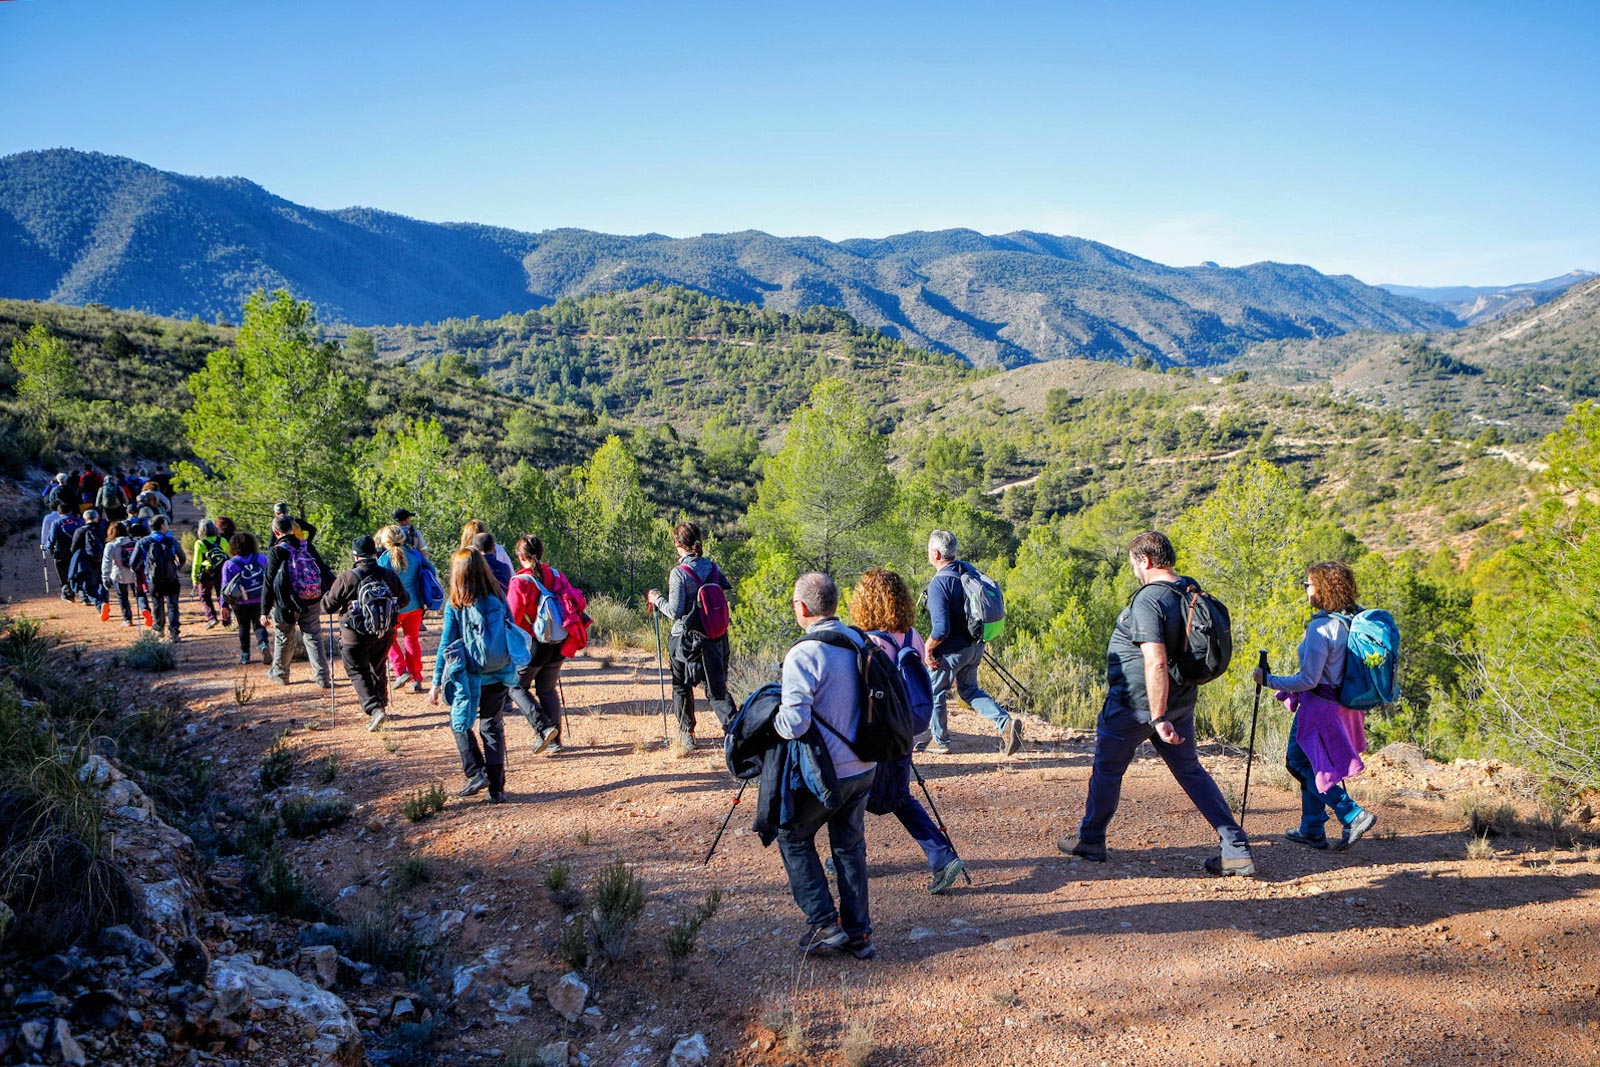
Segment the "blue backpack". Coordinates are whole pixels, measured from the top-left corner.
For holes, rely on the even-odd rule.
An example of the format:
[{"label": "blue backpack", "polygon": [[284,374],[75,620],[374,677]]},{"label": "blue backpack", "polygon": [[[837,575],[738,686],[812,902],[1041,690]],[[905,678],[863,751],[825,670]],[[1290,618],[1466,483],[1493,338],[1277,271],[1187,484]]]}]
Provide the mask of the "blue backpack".
[{"label": "blue backpack", "polygon": [[530,661],[532,649],[529,636],[511,621],[505,602],[496,598],[488,598],[461,610],[462,639],[468,666],[477,674],[497,674],[509,667],[521,668]]},{"label": "blue backpack", "polygon": [[882,631],[871,631],[873,636],[882,637],[895,649],[894,660],[905,686],[908,705],[915,733],[921,733],[929,728],[933,704],[930,678],[927,668],[913,646],[908,631],[903,643],[897,643],[892,634]]},{"label": "blue backpack", "polygon": [[440,610],[443,605],[445,597],[444,590],[433,567],[422,561],[419,555],[413,562],[419,564],[418,589],[423,608],[433,611]]},{"label": "blue backpack", "polygon": [[1399,699],[1397,665],[1400,636],[1397,625],[1391,614],[1381,609],[1368,609],[1346,617],[1349,625],[1345,656],[1344,673],[1338,700],[1343,707],[1359,710],[1366,710]]}]

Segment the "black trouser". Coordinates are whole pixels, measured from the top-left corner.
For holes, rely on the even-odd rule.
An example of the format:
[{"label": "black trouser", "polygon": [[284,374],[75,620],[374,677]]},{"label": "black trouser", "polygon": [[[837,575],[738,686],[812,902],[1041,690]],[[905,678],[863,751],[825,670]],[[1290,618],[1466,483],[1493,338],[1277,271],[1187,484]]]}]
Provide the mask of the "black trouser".
[{"label": "black trouser", "polygon": [[268,658],[266,652],[268,637],[267,633],[261,622],[261,603],[241,604],[231,606],[237,626],[241,656],[249,657],[252,638],[262,647],[264,660]]},{"label": "black trouser", "polygon": [[60,597],[65,600],[72,601],[73,597],[69,580],[70,556],[64,558],[52,557],[59,582]]},{"label": "black trouser", "polygon": [[386,658],[393,633],[380,637],[359,637],[352,641],[350,631],[341,626],[341,659],[363,710],[369,716],[388,707],[389,700],[388,679],[386,667]]},{"label": "black trouser", "polygon": [[536,733],[553,728],[559,730],[562,709],[559,691],[559,678],[563,661],[559,644],[536,644],[529,664],[519,672],[518,686],[510,691],[510,698]]},{"label": "black trouser", "polygon": [[152,589],[150,596],[153,610],[154,628],[158,633],[164,629],[173,637],[178,636],[180,627],[179,620],[179,608],[180,590],[175,588],[168,592],[158,592]]},{"label": "black trouser", "polygon": [[[504,789],[506,752],[503,713],[508,690],[501,682],[486,682],[481,688],[476,735],[472,730],[452,731],[462,762],[463,772],[469,779],[482,772],[489,779],[491,795],[498,795]],[[478,735],[482,736],[482,748],[479,747]]]},{"label": "black trouser", "polygon": [[[695,655],[703,669],[703,683],[711,709],[725,729],[733,717],[735,709],[727,691],[728,637],[724,636],[715,640],[699,639],[699,648]],[[673,706],[681,729],[692,733],[695,727],[693,686],[687,679],[685,672],[687,668],[681,654],[683,635],[675,634],[669,638],[669,646],[672,676]]]}]

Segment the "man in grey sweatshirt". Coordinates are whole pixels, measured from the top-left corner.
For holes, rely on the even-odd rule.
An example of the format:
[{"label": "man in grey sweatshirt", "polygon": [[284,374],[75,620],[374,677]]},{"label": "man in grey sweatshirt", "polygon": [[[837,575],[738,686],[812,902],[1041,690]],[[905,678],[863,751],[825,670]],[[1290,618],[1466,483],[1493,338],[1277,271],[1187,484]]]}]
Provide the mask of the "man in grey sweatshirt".
[{"label": "man in grey sweatshirt", "polygon": [[[792,645],[783,662],[781,703],[773,722],[778,736],[792,740],[805,736],[816,720],[839,782],[835,807],[827,808],[804,789],[795,795],[796,814],[791,826],[778,832],[778,843],[794,898],[810,924],[800,943],[806,953],[832,948],[865,960],[877,955],[870,938],[864,812],[877,764],[859,759],[846,740],[855,738],[859,727],[860,685],[855,651],[804,638]],[[802,575],[795,584],[792,605],[797,622],[811,639],[825,634],[845,636],[853,647],[860,648],[860,637],[836,618],[838,591],[830,577],[815,572]],[[836,908],[815,843],[816,833],[826,825],[838,880],[839,900]]]}]

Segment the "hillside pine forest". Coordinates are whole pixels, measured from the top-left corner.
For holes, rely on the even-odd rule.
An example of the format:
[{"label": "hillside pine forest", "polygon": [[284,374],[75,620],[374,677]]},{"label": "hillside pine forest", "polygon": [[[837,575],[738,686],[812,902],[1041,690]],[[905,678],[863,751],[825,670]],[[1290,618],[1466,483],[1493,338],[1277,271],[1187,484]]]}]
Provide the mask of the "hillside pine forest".
[{"label": "hillside pine forest", "polygon": [[[1410,740],[1437,756],[1501,754],[1541,772],[1558,792],[1600,786],[1600,733],[1592,723],[1600,682],[1576,666],[1594,661],[1600,538],[1590,537],[1600,476],[1600,409],[1594,408],[1600,282],[1588,281],[1547,302],[1462,331],[1265,341],[1220,367],[1061,360],[978,370],[820,306],[792,313],[667,285],[567,299],[503,317],[368,328],[320,325],[317,308],[282,291],[249,296],[234,326],[59,304],[0,301],[0,342],[12,353],[3,375],[3,460],[17,479],[81,462],[176,461],[180,485],[247,528],[264,529],[272,502],[283,498],[338,540],[376,528],[396,506],[410,507],[430,542],[449,543],[468,516],[510,536],[531,530],[592,599],[601,629],[642,626],[641,597],[671,566],[670,523],[687,516],[709,525],[712,553],[735,584],[735,658],[769,664],[790,638],[789,587],[800,570],[825,569],[847,588],[864,569],[885,564],[922,583],[928,529],[955,530],[964,553],[1004,584],[1009,620],[997,653],[1031,692],[1030,710],[1064,724],[1090,725],[1103,697],[1105,638],[1132,585],[1123,550],[1134,532],[1154,526],[1172,533],[1182,569],[1231,606],[1237,649],[1267,648],[1273,664],[1290,664],[1308,612],[1299,581],[1308,562],[1342,558],[1355,568],[1365,604],[1392,610],[1404,633],[1402,700],[1368,717],[1373,741]],[[1242,741],[1253,691],[1244,670],[1201,691],[1200,730],[1223,740]]]}]

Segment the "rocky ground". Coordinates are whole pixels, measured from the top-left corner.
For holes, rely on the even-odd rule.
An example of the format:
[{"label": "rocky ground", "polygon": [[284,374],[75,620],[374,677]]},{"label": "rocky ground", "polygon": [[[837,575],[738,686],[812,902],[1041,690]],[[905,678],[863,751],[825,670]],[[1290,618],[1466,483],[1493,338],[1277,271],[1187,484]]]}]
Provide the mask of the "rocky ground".
[{"label": "rocky ground", "polygon": [[[396,697],[391,725],[369,734],[342,675],[332,695],[314,687],[302,664],[287,688],[268,682],[259,663],[240,669],[233,634],[202,629],[196,602],[185,600],[186,630],[175,672],[137,675],[115,665],[136,632],[41,595],[35,549],[22,537],[5,546],[0,591],[127,685],[183,698],[186,751],[211,767],[222,810],[211,838],[238,838],[263,809],[304,819],[314,799],[343,822],[301,838],[280,831],[279,850],[332,908],[322,924],[273,916],[252,893],[245,857],[203,855],[158,818],[147,797],[110,762],[97,765],[115,799],[111,828],[159,918],[150,931],[102,931],[75,950],[8,978],[4,1062],[233,1063],[668,1064],[1391,1064],[1600,1062],[1596,903],[1600,901],[1600,824],[1533,820],[1535,789],[1517,770],[1486,762],[1441,765],[1400,746],[1378,754],[1354,790],[1381,818],[1377,832],[1348,853],[1314,853],[1282,840],[1299,804],[1269,770],[1252,783],[1248,830],[1259,836],[1256,879],[1211,880],[1198,872],[1212,836],[1153,756],[1131,768],[1106,865],[1067,858],[1052,843],[1080,814],[1093,738],[1032,724],[1023,753],[1001,760],[981,718],[961,711],[954,754],[919,761],[974,880],[931,898],[921,854],[893,820],[868,820],[877,961],[799,960],[790,947],[802,928],[777,859],[735,818],[709,866],[701,861],[736,792],[712,746],[678,759],[664,750],[653,655],[598,648],[566,668],[570,747],[558,756],[531,756],[527,725],[513,719],[508,804],[454,797],[462,780],[443,711],[408,693]],[[643,880],[644,912],[620,962],[575,974],[561,958],[560,934],[593,906],[596,876],[619,857]],[[665,935],[715,888],[723,894],[681,981],[670,981]],[[1227,789],[1237,790],[1244,770],[1237,754],[1211,749],[1206,760]],[[439,813],[413,822],[405,807],[436,782],[448,795]],[[277,738],[285,784],[264,791],[257,772]],[[1486,838],[1476,845],[1463,812],[1476,800]],[[702,743],[718,733],[705,715]]]}]

